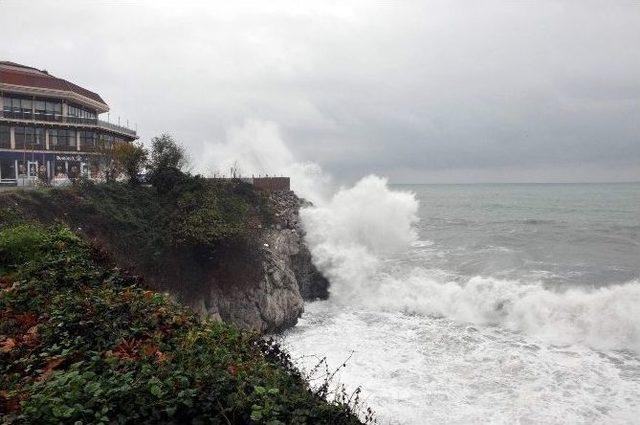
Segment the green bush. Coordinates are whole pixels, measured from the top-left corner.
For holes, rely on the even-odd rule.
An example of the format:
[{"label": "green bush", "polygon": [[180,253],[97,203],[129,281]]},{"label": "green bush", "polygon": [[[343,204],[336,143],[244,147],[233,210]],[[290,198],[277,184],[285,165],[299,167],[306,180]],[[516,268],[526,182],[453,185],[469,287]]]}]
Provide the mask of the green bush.
[{"label": "green bush", "polygon": [[5,265],[20,264],[39,259],[49,251],[54,244],[74,243],[79,240],[73,233],[64,228],[58,228],[53,232],[36,225],[30,224],[23,224],[13,227],[11,227],[0,230],[0,263]]},{"label": "green bush", "polygon": [[6,228],[1,231],[0,284],[0,419],[7,424],[107,423],[112,424],[306,424],[354,424],[359,422],[346,400],[329,402],[325,393],[314,392],[278,346],[262,341],[258,335],[237,330],[221,323],[201,320],[167,296],[140,288],[138,279],[95,260],[96,251],[65,229],[21,225]]}]

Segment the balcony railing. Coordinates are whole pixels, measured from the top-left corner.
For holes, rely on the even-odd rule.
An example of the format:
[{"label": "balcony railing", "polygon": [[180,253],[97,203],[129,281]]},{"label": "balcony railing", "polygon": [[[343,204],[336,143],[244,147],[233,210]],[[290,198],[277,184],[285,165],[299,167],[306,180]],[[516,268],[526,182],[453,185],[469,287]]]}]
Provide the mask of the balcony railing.
[{"label": "balcony railing", "polygon": [[0,111],[0,118],[34,121],[41,121],[62,123],[88,125],[125,134],[132,137],[136,137],[136,131],[123,126],[96,119],[83,118],[70,116],[65,117],[58,114],[49,114],[25,112],[24,111],[20,112],[4,110],[5,111]]},{"label": "balcony railing", "polygon": [[103,128],[120,132],[132,136],[136,136],[136,131],[123,126],[118,125],[107,122],[106,121],[98,120],[98,126],[102,128]]}]

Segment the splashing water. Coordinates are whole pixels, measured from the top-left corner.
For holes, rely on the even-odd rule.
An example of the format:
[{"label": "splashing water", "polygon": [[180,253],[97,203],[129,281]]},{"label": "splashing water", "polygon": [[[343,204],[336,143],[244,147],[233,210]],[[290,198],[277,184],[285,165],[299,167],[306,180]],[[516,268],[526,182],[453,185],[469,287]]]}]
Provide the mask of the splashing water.
[{"label": "splashing water", "polygon": [[[426,191],[418,197],[410,188],[391,189],[384,178],[369,175],[352,186],[329,194],[330,181],[316,164],[297,162],[278,134],[276,125],[251,121],[243,127],[229,132],[226,143],[213,147],[217,157],[243,158],[242,169],[257,173],[288,173],[295,190],[316,204],[300,212],[315,265],[331,280],[330,300],[309,304],[298,326],[284,334],[284,343],[294,355],[299,355],[301,368],[311,368],[315,363],[314,353],[337,367],[353,349],[352,361],[338,376],[350,390],[361,384],[368,403],[378,411],[382,423],[578,423],[633,423],[640,412],[640,292],[637,264],[639,254],[637,210],[640,188],[633,187],[617,199],[603,199],[607,206],[621,199],[632,199],[610,215],[623,218],[600,229],[609,216],[587,217],[589,211],[606,211],[604,206],[582,204],[597,197],[571,188],[579,205],[567,205],[568,216],[555,216],[548,205],[559,208],[571,198],[564,192],[552,200],[514,212],[528,198],[545,198],[533,188],[524,188],[526,197],[490,188],[479,194],[455,188]],[[601,258],[614,265],[589,268],[588,263]],[[607,281],[606,275],[631,278]],[[501,195],[505,205],[497,205]]]}]

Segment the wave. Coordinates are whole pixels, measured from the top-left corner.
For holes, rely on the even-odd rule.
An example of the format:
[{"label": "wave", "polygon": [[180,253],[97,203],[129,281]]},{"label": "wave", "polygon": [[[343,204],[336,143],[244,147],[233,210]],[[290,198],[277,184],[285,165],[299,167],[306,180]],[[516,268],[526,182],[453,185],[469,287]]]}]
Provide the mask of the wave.
[{"label": "wave", "polygon": [[401,278],[390,276],[382,277],[361,301],[368,307],[397,310],[413,313],[441,316],[459,321],[483,325],[496,325],[529,334],[556,345],[583,344],[598,349],[627,349],[640,352],[640,281],[594,289],[574,288],[559,292],[547,289],[541,283],[529,283],[476,276],[463,283],[438,281],[431,276],[429,271],[417,268]]},{"label": "wave", "polygon": [[301,214],[307,235],[307,240],[315,263],[331,282],[331,301],[337,304],[363,306],[387,311],[391,310],[428,315],[443,316],[457,321],[486,325],[496,325],[534,335],[553,344],[584,344],[597,349],[629,349],[640,353],[640,283],[635,281],[619,285],[591,289],[575,288],[560,292],[549,289],[540,282],[526,282],[477,276],[463,282],[446,280],[442,274],[422,267],[389,269],[389,261],[402,256],[411,248],[423,244],[416,237],[418,203],[413,193],[390,190],[385,179],[369,175],[351,188],[343,188],[331,199],[323,204],[303,210]]}]

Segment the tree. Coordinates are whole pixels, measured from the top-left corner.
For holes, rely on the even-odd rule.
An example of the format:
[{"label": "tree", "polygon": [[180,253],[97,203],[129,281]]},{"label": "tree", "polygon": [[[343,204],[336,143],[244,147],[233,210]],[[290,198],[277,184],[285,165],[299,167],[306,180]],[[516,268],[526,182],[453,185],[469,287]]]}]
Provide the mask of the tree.
[{"label": "tree", "polygon": [[90,161],[91,167],[101,171],[105,181],[108,182],[115,182],[120,173],[118,163],[115,156],[113,146],[100,142],[97,144],[96,151],[97,155],[92,155]]},{"label": "tree", "polygon": [[141,143],[117,143],[113,148],[113,152],[117,165],[119,171],[127,176],[130,184],[136,185],[140,182],[138,176],[141,172],[147,161],[148,153]]},{"label": "tree", "polygon": [[165,133],[152,139],[151,159],[148,165],[149,171],[149,182],[161,193],[165,193],[171,190],[175,185],[184,175],[184,169],[188,163],[184,147],[176,142],[171,135]]}]

